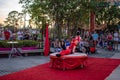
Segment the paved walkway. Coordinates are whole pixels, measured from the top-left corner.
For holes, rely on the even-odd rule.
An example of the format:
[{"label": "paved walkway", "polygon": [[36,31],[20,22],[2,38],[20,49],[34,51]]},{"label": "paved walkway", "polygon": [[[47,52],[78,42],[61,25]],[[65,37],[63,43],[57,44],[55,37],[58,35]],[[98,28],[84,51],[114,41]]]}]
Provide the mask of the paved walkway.
[{"label": "paved walkway", "polygon": [[[120,80],[120,65],[106,78],[106,80]],[[115,59],[120,59],[120,52],[117,52],[110,58]]]},{"label": "paved walkway", "polygon": [[[14,72],[22,70],[28,68],[39,65],[44,63],[49,62],[49,57],[41,56],[28,56],[26,57],[17,57],[9,59],[7,58],[0,58],[0,76],[8,74]],[[120,45],[119,48],[119,52],[117,51],[110,51],[102,49],[99,48],[97,52],[99,53],[93,54],[89,54],[88,56],[92,57],[96,57],[109,58],[120,59]],[[120,65],[105,79],[108,80],[120,80]]]},{"label": "paved walkway", "polygon": [[7,58],[0,58],[0,76],[14,72],[22,70],[28,68],[42,64],[43,64],[49,61],[49,57],[41,56],[30,56],[26,57],[17,57],[9,59]]}]

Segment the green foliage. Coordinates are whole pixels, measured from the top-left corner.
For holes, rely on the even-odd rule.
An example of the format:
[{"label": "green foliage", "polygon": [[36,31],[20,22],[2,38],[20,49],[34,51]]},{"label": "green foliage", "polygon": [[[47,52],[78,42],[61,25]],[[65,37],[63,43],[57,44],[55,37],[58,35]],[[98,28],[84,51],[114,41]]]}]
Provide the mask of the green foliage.
[{"label": "green foliage", "polygon": [[8,18],[6,18],[6,21],[5,21],[7,25],[15,26],[15,25],[18,20],[18,13],[19,15],[18,11],[11,11],[10,13],[9,11]]},{"label": "green foliage", "polygon": [[26,47],[35,46],[39,43],[37,41],[29,40],[24,40],[22,44],[23,44],[23,47]]},{"label": "green foliage", "polygon": [[99,24],[107,23],[108,25],[117,24],[120,19],[119,15],[120,17],[120,8],[116,6],[110,6],[108,7],[102,7],[98,8],[98,11],[97,9],[95,15],[96,13],[96,22]]},{"label": "green foliage", "polygon": [[[30,47],[37,46],[38,42],[37,41],[29,40],[25,40],[21,41],[16,41],[19,43],[14,46],[18,47]],[[11,44],[7,43],[9,41],[0,41],[0,47],[6,48],[10,48],[11,46]]]},{"label": "green foliage", "polygon": [[0,41],[0,47],[6,48],[10,48],[11,47],[10,44],[7,43],[7,41]]},{"label": "green foliage", "polygon": [[[78,28],[78,26],[80,27],[85,25],[89,26],[90,22],[89,23],[90,17],[90,15],[89,17],[91,11],[95,12],[96,16],[96,23],[99,24],[107,23],[108,24],[113,24],[119,23],[116,21],[120,19],[120,8],[117,7],[119,6],[112,6],[108,3],[103,0],[20,0],[20,3],[23,4],[24,9],[31,14],[32,19],[34,20],[37,25],[41,25],[38,23],[43,22],[43,26],[45,22],[48,21],[46,16],[43,15],[48,15],[50,19],[50,20],[55,22],[55,32],[58,38],[61,36],[62,38],[62,33],[63,29],[67,28],[68,30],[68,36],[71,32],[70,28],[71,29]],[[67,27],[66,26],[62,27],[64,26],[62,25],[67,25]]]}]

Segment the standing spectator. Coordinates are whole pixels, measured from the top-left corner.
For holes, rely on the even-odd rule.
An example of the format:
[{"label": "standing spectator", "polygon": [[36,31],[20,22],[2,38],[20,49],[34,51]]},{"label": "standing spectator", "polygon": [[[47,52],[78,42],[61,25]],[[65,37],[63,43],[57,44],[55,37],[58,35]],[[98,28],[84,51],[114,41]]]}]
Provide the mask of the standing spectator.
[{"label": "standing spectator", "polygon": [[[42,36],[41,32],[37,31],[37,39],[39,42],[40,47],[42,47]],[[50,42],[53,40],[49,39],[52,40]]]},{"label": "standing spectator", "polygon": [[38,41],[42,41],[42,35],[41,31],[39,31],[41,32],[37,31],[37,36],[38,34],[37,39]]},{"label": "standing spectator", "polygon": [[23,33],[20,29],[17,33],[18,39],[19,40],[23,40]]},{"label": "standing spectator", "polygon": [[114,45],[115,46],[113,46],[115,50],[118,50],[119,36],[119,34],[116,30],[113,35]]},{"label": "standing spectator", "polygon": [[33,38],[33,40],[37,40],[37,35],[38,37],[37,32],[37,30],[33,30],[32,32],[33,36],[32,34]]},{"label": "standing spectator", "polygon": [[107,42],[108,42],[107,46],[108,50],[112,50],[113,48],[113,41],[112,43],[113,38],[112,34],[109,32],[107,36]]},{"label": "standing spectator", "polygon": [[4,40],[4,32],[3,34],[4,30],[2,29],[0,29],[0,40]]},{"label": "standing spectator", "polygon": [[89,42],[87,39],[85,39],[84,44],[85,49],[85,53],[88,54],[90,53],[90,49]]},{"label": "standing spectator", "polygon": [[105,34],[101,34],[100,39],[101,39],[100,46],[103,47],[104,47],[104,44],[106,40],[106,38]]},{"label": "standing spectator", "polygon": [[99,36],[97,32],[96,34],[96,30],[92,35],[93,40],[96,48],[98,40]]},{"label": "standing spectator", "polygon": [[9,40],[10,36],[10,32],[7,30],[9,29],[5,29],[4,34],[5,40]]}]

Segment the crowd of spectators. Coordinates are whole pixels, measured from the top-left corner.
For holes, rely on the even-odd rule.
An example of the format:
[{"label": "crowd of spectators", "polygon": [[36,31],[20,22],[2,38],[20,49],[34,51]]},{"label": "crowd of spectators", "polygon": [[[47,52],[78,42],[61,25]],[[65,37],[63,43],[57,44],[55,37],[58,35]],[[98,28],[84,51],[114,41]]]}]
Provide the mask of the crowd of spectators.
[{"label": "crowd of spectators", "polygon": [[19,29],[18,31],[14,32],[11,30],[7,28],[3,29],[2,27],[0,30],[0,40],[41,40],[42,36],[42,33],[41,35],[40,30],[32,29]]},{"label": "crowd of spectators", "polygon": [[[109,49],[107,50],[118,50],[118,46],[120,38],[120,36],[119,32],[115,30],[116,31],[110,32],[111,31],[106,32],[100,31],[99,32],[95,31],[93,33],[89,33],[88,31],[81,32],[81,34],[80,35],[82,39],[81,40],[79,44],[78,45],[76,50],[79,51],[89,54],[91,51],[91,53],[93,52],[94,53],[95,52],[97,47]],[[42,35],[40,31],[41,30],[33,29],[24,29],[26,30],[21,29],[19,30],[15,33],[13,33],[10,29],[6,28],[7,29],[0,28],[0,40],[34,40],[38,41],[42,40]],[[53,40],[50,41],[50,45],[54,50],[56,52],[61,52],[59,51],[64,50],[68,48],[71,42],[71,37],[67,37],[69,38],[63,38],[60,40],[57,38]],[[44,43],[44,39],[43,37],[43,41]]]},{"label": "crowd of spectators", "polygon": [[[84,31],[84,35],[82,31],[81,38],[82,38],[80,42],[77,47],[76,51],[78,51],[83,52],[88,54],[91,53],[95,53],[98,47],[99,48],[106,49],[111,51],[118,50],[118,46],[120,38],[120,35],[118,31],[109,32],[111,31],[106,32],[98,31],[100,32],[95,31],[92,33],[87,32],[89,31]],[[52,42],[52,44],[56,52],[60,52],[62,50],[67,49],[65,48],[69,47],[71,39],[72,38],[61,39],[60,41],[57,37],[55,40],[55,41]]]}]

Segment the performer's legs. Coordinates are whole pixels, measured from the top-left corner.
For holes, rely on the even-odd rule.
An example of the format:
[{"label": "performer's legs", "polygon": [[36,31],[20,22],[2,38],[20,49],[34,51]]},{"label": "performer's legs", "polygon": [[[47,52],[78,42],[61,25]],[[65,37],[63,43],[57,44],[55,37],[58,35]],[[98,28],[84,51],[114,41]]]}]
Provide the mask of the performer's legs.
[{"label": "performer's legs", "polygon": [[71,49],[65,49],[67,50],[63,50],[60,52],[61,56],[70,54],[71,53]]},{"label": "performer's legs", "polygon": [[58,57],[65,55],[71,54],[71,49],[65,49],[67,50],[63,50],[58,54],[55,55]]}]

